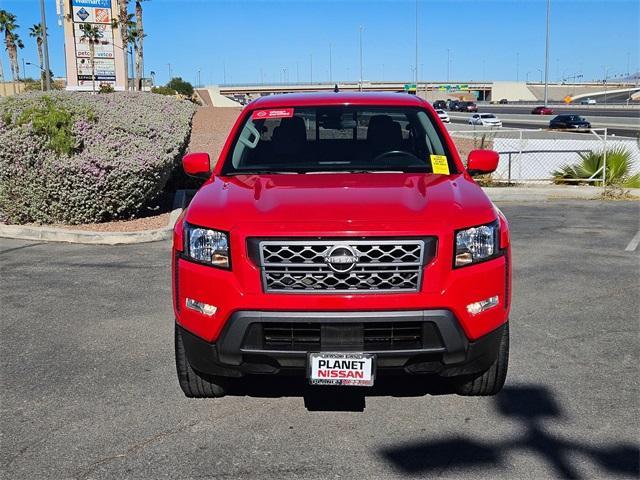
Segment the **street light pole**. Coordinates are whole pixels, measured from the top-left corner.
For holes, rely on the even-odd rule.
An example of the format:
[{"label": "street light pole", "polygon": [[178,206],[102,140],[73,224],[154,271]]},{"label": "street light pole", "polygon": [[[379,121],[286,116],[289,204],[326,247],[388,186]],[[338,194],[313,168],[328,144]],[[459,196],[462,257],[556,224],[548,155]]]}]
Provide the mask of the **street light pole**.
[{"label": "street light pole", "polygon": [[[40,71],[41,84],[41,88],[44,92],[44,78],[43,80],[44,74],[44,68],[39,65],[34,64],[30,62],[26,62],[26,65],[33,66],[37,67]],[[26,68],[24,66],[25,62],[23,58],[23,72],[26,72]],[[0,83],[2,83],[1,66],[0,67]]]},{"label": "street light pole", "polygon": [[172,77],[171,68],[171,64],[169,63],[167,63],[168,69],[168,84],[171,81]]},{"label": "street light pole", "polygon": [[609,67],[607,66],[602,68],[604,68],[604,80],[603,78],[604,86],[604,103],[607,104],[607,89],[608,71]]},{"label": "street light pole", "polygon": [[446,80],[448,83],[450,80],[450,49],[447,49],[447,66],[446,73],[447,71]]},{"label": "street light pole", "polygon": [[545,60],[544,83],[544,106],[547,107],[548,105],[548,75],[549,61],[550,27],[550,0],[547,0],[546,5],[546,31],[545,54]]},{"label": "street light pole", "polygon": [[627,52],[627,62],[626,75],[627,79],[625,80],[629,81],[630,79],[630,52]]},{"label": "street light pole", "polygon": [[415,7],[415,23],[416,21],[415,28],[415,65],[416,69],[415,72],[416,94],[418,89],[418,77],[419,79],[418,70],[418,64],[419,66],[418,60],[419,56],[418,51],[419,42],[418,41],[418,0],[416,0]]},{"label": "street light pole", "polygon": [[50,91],[51,87],[51,80],[49,62],[49,57],[47,36],[48,34],[47,30],[44,0],[40,0],[41,18],[42,35],[43,45],[43,53],[45,76],[45,89]]},{"label": "street light pole", "polygon": [[363,26],[359,26],[359,35],[360,57],[360,74],[359,91],[363,91],[363,53],[362,40],[362,36]]},{"label": "street light pole", "polygon": [[332,45],[333,44],[329,43],[329,80],[331,84],[332,82]]}]

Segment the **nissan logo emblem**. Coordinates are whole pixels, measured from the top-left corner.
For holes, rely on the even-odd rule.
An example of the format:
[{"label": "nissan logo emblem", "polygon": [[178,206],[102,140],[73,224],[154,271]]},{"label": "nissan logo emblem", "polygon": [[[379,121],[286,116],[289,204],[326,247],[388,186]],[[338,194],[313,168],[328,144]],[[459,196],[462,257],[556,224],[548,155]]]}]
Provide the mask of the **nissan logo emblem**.
[{"label": "nissan logo emblem", "polygon": [[325,263],[327,263],[332,270],[338,273],[346,273],[352,270],[358,262],[358,256],[354,249],[347,245],[335,245],[330,249],[328,253],[324,258]]}]

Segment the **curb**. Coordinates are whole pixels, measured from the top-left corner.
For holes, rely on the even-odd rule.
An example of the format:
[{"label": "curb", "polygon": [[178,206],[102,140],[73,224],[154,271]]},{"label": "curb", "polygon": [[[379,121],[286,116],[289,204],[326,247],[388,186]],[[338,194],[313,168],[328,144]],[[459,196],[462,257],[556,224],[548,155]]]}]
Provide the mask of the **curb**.
[{"label": "curb", "polygon": [[105,232],[74,230],[57,228],[10,225],[0,225],[0,237],[16,239],[89,244],[111,245],[145,243],[169,239],[172,235],[173,226],[183,209],[176,209],[171,212],[167,227],[157,229],[131,232]]},{"label": "curb", "polygon": [[[602,187],[597,187],[581,186],[579,187],[483,187],[484,191],[491,200],[495,202],[534,202],[582,200],[607,200],[602,198]],[[629,196],[622,200],[637,201],[640,197],[640,189],[627,189]]]},{"label": "curb", "polygon": [[168,227],[152,230],[132,232],[121,232],[117,233],[73,230],[42,227],[26,227],[10,225],[0,225],[0,237],[16,239],[87,244],[98,244],[107,245],[130,244],[151,242],[168,239],[172,234],[172,229]]},{"label": "curb", "polygon": [[0,224],[0,237],[5,238],[54,242],[60,242],[101,245],[115,245],[145,243],[165,240],[171,238],[174,225],[190,199],[191,191],[185,190],[178,190],[175,195],[173,209],[170,213],[167,226],[158,229],[128,232],[105,232],[63,229],[59,228]]}]

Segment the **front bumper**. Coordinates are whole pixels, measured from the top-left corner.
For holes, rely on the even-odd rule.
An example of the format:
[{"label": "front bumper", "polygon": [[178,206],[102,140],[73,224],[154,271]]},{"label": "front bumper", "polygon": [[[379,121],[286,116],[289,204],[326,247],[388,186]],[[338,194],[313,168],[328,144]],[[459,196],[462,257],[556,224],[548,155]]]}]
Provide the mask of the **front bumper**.
[{"label": "front bumper", "polygon": [[[206,374],[233,377],[238,377],[248,374],[277,374],[281,373],[304,374],[308,353],[318,351],[352,351],[376,354],[378,373],[436,374],[442,376],[458,376],[484,371],[495,361],[504,324],[475,341],[468,340],[454,314],[448,310],[424,310],[419,311],[335,312],[310,312],[238,311],[233,314],[216,342],[210,343],[179,326],[188,360],[194,369]],[[380,348],[368,349],[361,334],[363,326],[387,325],[397,321],[404,325],[422,326],[421,344],[409,349]],[[292,344],[278,349],[266,344],[264,329],[271,325],[301,325],[317,325],[321,332],[318,345],[299,348]]]}]

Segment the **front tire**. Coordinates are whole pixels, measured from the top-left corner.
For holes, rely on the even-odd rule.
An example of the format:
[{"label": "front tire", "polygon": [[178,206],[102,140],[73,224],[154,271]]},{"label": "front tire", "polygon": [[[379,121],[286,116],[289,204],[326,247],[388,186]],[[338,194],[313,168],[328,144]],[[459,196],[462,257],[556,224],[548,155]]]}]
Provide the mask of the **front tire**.
[{"label": "front tire", "polygon": [[219,398],[225,395],[224,379],[195,371],[191,366],[186,355],[184,345],[179,327],[175,325],[175,354],[177,373],[179,384],[186,397],[193,398]]},{"label": "front tire", "polygon": [[508,368],[509,350],[509,323],[507,322],[502,332],[497,357],[491,366],[485,371],[475,375],[460,377],[453,380],[456,393],[462,396],[493,396],[500,392],[505,382]]}]

